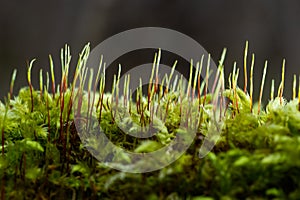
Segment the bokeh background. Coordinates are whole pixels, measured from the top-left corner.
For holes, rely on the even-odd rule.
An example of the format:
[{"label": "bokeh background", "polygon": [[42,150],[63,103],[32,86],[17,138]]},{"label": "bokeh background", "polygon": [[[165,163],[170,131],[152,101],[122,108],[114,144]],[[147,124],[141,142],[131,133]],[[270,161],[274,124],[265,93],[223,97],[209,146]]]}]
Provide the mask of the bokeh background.
[{"label": "bokeh background", "polygon": [[[7,1],[1,0],[0,7],[0,94],[1,100],[8,93],[11,74],[14,68],[19,69],[15,89],[15,94],[21,87],[26,86],[26,62],[37,57],[33,70],[34,84],[37,88],[39,69],[49,70],[48,54],[52,54],[55,63],[58,79],[60,72],[60,50],[66,43],[70,45],[74,60],[82,48],[89,41],[92,48],[110,36],[129,29],[148,26],[164,27],[179,31],[191,37],[200,43],[211,54],[213,59],[217,62],[224,47],[228,48],[225,69],[226,75],[230,73],[234,61],[237,61],[239,67],[243,67],[243,52],[245,41],[249,40],[249,53],[255,53],[256,59],[254,71],[256,92],[256,98],[259,88],[264,60],[269,60],[268,71],[265,87],[265,101],[268,100],[272,77],[275,81],[276,89],[280,83],[282,58],[286,58],[286,89],[284,94],[287,98],[291,97],[293,73],[299,76],[300,68],[300,2],[295,0],[288,1],[260,0],[245,1],[235,0],[222,1],[218,0],[193,1],[167,0],[151,0],[146,1],[136,0],[127,1],[121,0],[107,0],[83,1],[75,0],[61,1],[57,0],[49,1]],[[135,59],[143,63],[143,57],[138,54],[135,56],[131,55],[123,60],[126,65],[135,66]],[[187,71],[189,66],[177,66]]]}]

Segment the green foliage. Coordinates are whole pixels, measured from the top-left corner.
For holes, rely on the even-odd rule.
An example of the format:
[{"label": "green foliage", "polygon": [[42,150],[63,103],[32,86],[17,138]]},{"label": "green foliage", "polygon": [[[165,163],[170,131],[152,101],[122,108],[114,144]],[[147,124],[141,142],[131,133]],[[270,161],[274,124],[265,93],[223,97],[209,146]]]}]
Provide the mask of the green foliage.
[{"label": "green foliage", "polygon": [[[45,85],[41,73],[39,90],[34,89],[31,83],[31,75],[32,61],[28,69],[28,86],[21,89],[16,97],[12,98],[11,92],[5,102],[0,102],[1,155],[0,159],[1,199],[154,199],[188,199],[192,200],[229,199],[297,199],[300,195],[300,107],[300,99],[295,96],[296,87],[294,83],[294,98],[289,101],[283,98],[284,76],[279,87],[277,98],[272,94],[265,110],[261,108],[261,96],[256,105],[252,102],[253,66],[251,66],[250,83],[250,94],[247,93],[247,73],[245,73],[245,85],[244,92],[237,84],[239,71],[235,67],[229,81],[229,87],[220,93],[220,88],[224,88],[223,65],[225,52],[222,56],[215,85],[213,89],[214,93],[208,93],[206,81],[202,81],[198,75],[202,69],[202,63],[198,63],[193,80],[192,73],[187,86],[178,77],[170,84],[171,76],[166,75],[162,81],[166,81],[168,88],[157,87],[158,79],[153,72],[158,69],[160,52],[155,58],[153,71],[147,96],[143,96],[141,88],[137,90],[136,98],[133,102],[130,92],[126,88],[129,83],[129,76],[123,88],[119,88],[119,76],[115,77],[112,93],[104,93],[105,81],[105,73],[98,72],[96,77],[100,86],[88,83],[88,91],[82,91],[86,80],[92,80],[93,76],[87,77],[86,60],[89,54],[88,44],[80,54],[73,82],[67,83],[70,58],[68,46],[62,52],[62,78],[58,86],[55,82],[52,58],[50,58],[51,81],[47,73],[47,80]],[[98,154],[111,155],[106,159],[113,160],[115,156],[109,147],[97,140],[98,123],[103,132],[115,145],[136,153],[146,153],[155,151],[165,146],[178,137],[187,141],[194,139],[193,144],[177,161],[158,171],[142,174],[133,174],[116,171],[97,161],[89,152],[104,147]],[[221,131],[221,135],[211,152],[201,160],[198,156],[199,150],[205,137],[215,130]],[[227,98],[227,106],[220,111],[220,122],[215,122],[212,118],[216,110],[216,105],[212,98],[219,95]],[[86,123],[79,138],[74,122],[77,110],[72,110],[74,104],[83,110],[81,123]],[[123,132],[127,129],[131,135],[140,135],[141,127],[152,131],[156,134],[150,138],[136,138]],[[132,162],[125,154],[124,159],[124,167]],[[197,138],[191,138],[189,130],[196,130]],[[90,96],[94,88],[99,88],[94,98]],[[124,88],[124,96],[120,98],[117,92]],[[154,163],[139,163],[147,167]],[[79,86],[75,88],[75,82],[79,80]],[[78,94],[83,94],[82,99],[78,98]],[[11,88],[15,77],[14,72]],[[195,96],[195,90],[200,94]],[[247,61],[247,52],[244,59]],[[245,63],[244,70],[248,69]]]}]

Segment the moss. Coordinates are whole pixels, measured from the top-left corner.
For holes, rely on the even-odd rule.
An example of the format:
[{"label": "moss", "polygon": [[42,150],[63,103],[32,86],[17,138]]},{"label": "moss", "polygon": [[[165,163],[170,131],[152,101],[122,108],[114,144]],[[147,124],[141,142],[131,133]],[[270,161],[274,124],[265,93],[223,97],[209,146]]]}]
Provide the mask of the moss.
[{"label": "moss", "polygon": [[[298,179],[300,175],[300,118],[299,95],[296,99],[296,83],[293,89],[293,99],[288,101],[283,98],[284,75],[279,86],[277,98],[275,97],[273,84],[271,98],[265,109],[261,108],[261,95],[256,105],[252,97],[253,77],[253,64],[251,67],[250,80],[250,93],[247,92],[248,73],[244,73],[245,83],[243,91],[237,84],[239,71],[235,67],[229,79],[229,86],[222,93],[220,88],[225,87],[222,61],[219,67],[219,76],[212,94],[208,93],[205,81],[200,81],[198,74],[189,78],[189,85],[182,85],[182,81],[178,80],[178,84],[168,82],[168,88],[157,87],[157,77],[152,76],[153,80],[149,86],[147,97],[143,95],[140,87],[134,101],[125,86],[124,91],[127,96],[119,97],[119,75],[115,77],[112,93],[104,93],[105,79],[104,72],[88,78],[84,64],[89,54],[88,44],[80,54],[79,63],[71,83],[67,83],[70,57],[68,46],[62,51],[63,55],[62,78],[57,86],[55,82],[53,64],[50,56],[50,79],[48,74],[44,85],[41,73],[39,90],[32,87],[31,80],[32,61],[28,69],[28,86],[21,89],[16,97],[11,97],[16,71],[13,75],[10,92],[5,102],[0,102],[1,154],[0,161],[1,199],[56,199],[60,198],[71,199],[213,199],[297,199],[300,193],[300,185]],[[116,145],[133,152],[151,152],[169,144],[173,140],[180,137],[184,140],[191,140],[189,133],[190,127],[197,132],[192,145],[177,161],[158,171],[141,174],[134,174],[116,171],[97,161],[90,153],[107,155],[106,161],[115,160],[115,155],[108,147],[97,153],[100,144],[97,139],[97,122],[106,135]],[[212,126],[221,132],[220,138],[210,153],[202,159],[198,158],[198,152],[205,137],[209,136]],[[227,105],[219,111],[221,123],[217,126],[212,117],[218,107],[212,99],[220,93],[227,98]],[[158,134],[149,139],[133,137],[139,132],[140,125]],[[78,110],[82,109],[84,117],[80,123],[86,123],[82,131],[76,129],[74,119]],[[100,81],[99,86],[88,81],[93,78]],[[88,83],[88,90],[84,91],[83,86],[85,78]],[[126,157],[124,167],[133,161]],[[158,108],[158,118],[154,114],[154,108]],[[142,163],[146,168],[154,163]],[[132,136],[125,133],[127,127]],[[97,92],[95,96],[91,95],[96,88]],[[77,110],[72,108],[74,104],[78,105]],[[84,133],[79,137],[77,130]],[[264,79],[260,91],[262,95]],[[245,53],[245,63],[247,62],[247,53]],[[164,81],[171,79],[165,76]],[[246,63],[243,70],[247,71]],[[125,117],[119,118],[118,113]]]}]

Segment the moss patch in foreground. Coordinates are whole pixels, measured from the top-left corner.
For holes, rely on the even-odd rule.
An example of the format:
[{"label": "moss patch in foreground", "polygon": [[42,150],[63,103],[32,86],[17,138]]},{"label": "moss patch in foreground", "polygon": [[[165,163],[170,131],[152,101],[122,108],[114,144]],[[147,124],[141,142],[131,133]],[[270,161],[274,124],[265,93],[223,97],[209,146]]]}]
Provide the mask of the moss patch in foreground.
[{"label": "moss patch in foreground", "polygon": [[[243,90],[237,85],[239,69],[234,68],[229,78],[229,83],[225,85],[223,68],[224,52],[218,69],[213,94],[208,92],[206,85],[208,76],[202,80],[200,76],[203,63],[198,63],[196,72],[191,73],[189,83],[185,86],[179,76],[173,80],[170,74],[159,80],[155,74],[158,64],[160,53],[156,55],[147,95],[143,95],[140,87],[136,96],[132,97],[128,89],[129,77],[127,77],[123,88],[119,88],[119,75],[115,76],[112,93],[105,93],[105,74],[103,70],[96,72],[88,71],[84,64],[89,54],[89,44],[80,53],[78,64],[72,82],[68,83],[70,58],[68,46],[62,50],[62,78],[57,85],[53,69],[53,63],[50,58],[50,72],[44,80],[41,72],[39,89],[32,88],[31,79],[32,61],[28,68],[28,86],[21,89],[17,96],[13,97],[13,85],[16,75],[14,71],[10,91],[5,102],[0,102],[1,155],[0,160],[1,199],[163,199],[297,199],[300,195],[300,89],[296,90],[296,76],[294,77],[293,98],[289,101],[283,98],[284,80],[284,62],[283,66],[283,76],[276,95],[273,83],[269,102],[264,109],[261,105],[264,77],[260,89],[260,98],[256,104],[252,97],[253,89],[253,64],[249,76],[244,73],[245,84]],[[84,114],[97,120],[107,136],[117,145],[133,152],[144,153],[156,150],[168,144],[177,137],[187,135],[189,126],[197,130],[197,135],[189,149],[174,163],[158,171],[140,174],[126,173],[111,169],[96,160],[84,146],[84,141],[90,137],[82,138],[78,136],[74,121],[75,115],[73,107],[74,103],[81,108],[93,107]],[[218,125],[221,135],[211,152],[201,160],[198,156],[203,140],[216,125],[212,120],[213,114],[217,108],[221,110]],[[121,121],[123,126],[130,126],[132,133],[138,133],[138,127],[147,125],[158,133],[150,139],[134,138],[123,132],[114,121],[118,118],[113,110],[117,107],[120,113],[131,113]],[[215,95],[226,97],[226,106],[222,108],[217,107],[212,100]],[[163,118],[155,118],[153,109],[158,103],[162,109],[161,114]],[[87,136],[92,136],[94,130],[91,122]],[[168,87],[159,87],[159,81],[165,81]],[[88,91],[83,90],[84,79],[88,87]],[[119,91],[124,89],[124,95],[119,98]],[[250,91],[246,92],[249,77]],[[146,167],[153,163],[141,163]],[[184,114],[186,121],[179,119]],[[108,159],[114,160],[113,153]],[[91,98],[93,90],[97,94]],[[264,76],[265,78],[267,66],[266,62]],[[245,52],[245,64],[248,58]],[[81,98],[76,98],[81,91]],[[244,64],[244,72],[248,67]],[[179,127],[180,121],[184,126]]]}]

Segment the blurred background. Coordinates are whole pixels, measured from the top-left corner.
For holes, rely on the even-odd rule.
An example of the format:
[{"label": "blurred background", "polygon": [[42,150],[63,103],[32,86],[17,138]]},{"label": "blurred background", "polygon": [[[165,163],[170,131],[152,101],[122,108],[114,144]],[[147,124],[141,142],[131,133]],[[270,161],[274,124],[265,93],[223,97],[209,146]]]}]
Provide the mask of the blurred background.
[{"label": "blurred background", "polygon": [[[234,60],[240,68],[240,81],[242,82],[243,53],[246,39],[249,41],[249,54],[255,53],[256,59],[254,71],[255,83],[255,95],[257,99],[264,61],[268,60],[268,72],[266,80],[264,101],[268,100],[272,77],[274,78],[277,90],[280,80],[282,59],[286,57],[286,82],[284,94],[287,98],[291,97],[293,74],[300,75],[300,2],[295,0],[288,1],[260,0],[247,1],[231,0],[226,1],[216,0],[207,0],[203,1],[195,0],[188,1],[172,0],[155,0],[147,1],[133,0],[129,1],[115,0],[80,1],[76,0],[60,1],[56,0],[50,1],[7,1],[1,0],[0,7],[0,95],[1,99],[8,94],[11,74],[14,68],[19,69],[15,87],[15,94],[22,87],[27,85],[26,76],[27,62],[34,58],[37,59],[34,65],[32,78],[35,86],[38,87],[38,77],[39,69],[49,70],[48,54],[53,56],[58,80],[60,73],[60,50],[66,43],[70,45],[73,59],[77,59],[78,54],[86,43],[90,42],[92,48],[107,38],[122,31],[134,28],[150,26],[170,28],[188,35],[198,42],[211,54],[213,59],[217,62],[224,47],[228,48],[224,71],[227,75],[231,72]],[[132,53],[119,62],[126,66],[133,66],[153,59],[153,51],[145,51],[146,56],[139,56],[140,52]],[[181,69],[186,72],[190,67],[182,64]],[[73,60],[73,67],[77,63]]]}]

